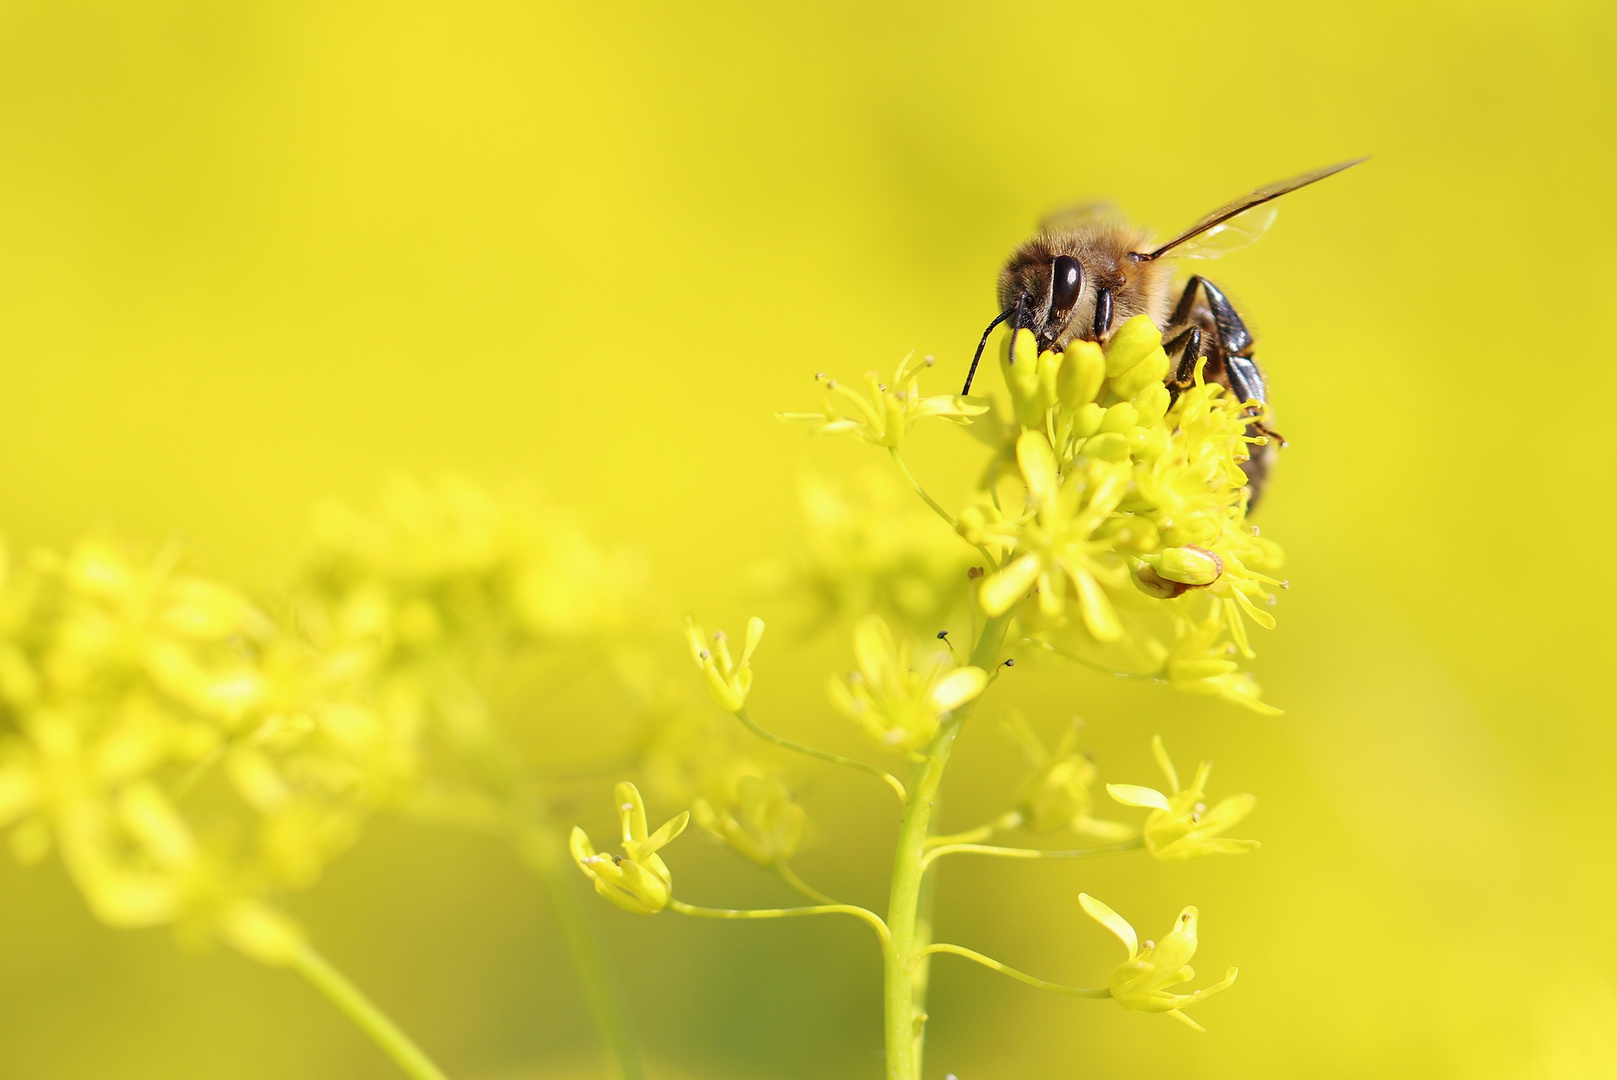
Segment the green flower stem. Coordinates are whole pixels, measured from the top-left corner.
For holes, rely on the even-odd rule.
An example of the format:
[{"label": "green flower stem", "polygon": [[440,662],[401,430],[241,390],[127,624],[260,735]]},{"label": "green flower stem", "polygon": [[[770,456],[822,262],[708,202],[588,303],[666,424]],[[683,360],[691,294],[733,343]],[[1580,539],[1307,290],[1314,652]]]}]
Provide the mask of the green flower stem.
[{"label": "green flower stem", "polygon": [[1018,811],[1011,811],[974,829],[956,834],[928,837],[925,844],[929,848],[954,844],[973,844],[1001,832],[1008,831],[1017,827],[1023,822],[1023,815]]},{"label": "green flower stem", "polygon": [[[947,523],[952,531],[958,531],[958,524],[954,516],[950,514],[928,494],[911,472],[903,460],[896,447],[890,447],[889,451],[893,460],[905,478],[925,503]],[[973,545],[980,553],[992,569],[997,570],[999,566],[998,562],[986,548],[980,545]]]},{"label": "green flower stem", "polygon": [[898,778],[874,765],[796,743],[773,734],[760,727],[751,718],[743,707],[733,713],[749,731],[770,743],[821,760],[851,768],[883,779],[895,792],[902,803],[908,804],[908,794],[904,785]]},{"label": "green flower stem", "polygon": [[829,904],[806,907],[775,909],[719,909],[692,905],[670,898],[667,909],[689,916],[718,919],[769,919],[824,914],[845,914],[854,916],[866,922],[877,932],[885,956],[889,951],[891,937],[887,925],[875,912],[853,905]]},{"label": "green flower stem", "polygon": [[837,901],[804,882],[783,859],[775,863],[774,867],[780,877],[792,888],[817,904],[826,905],[836,905]]},{"label": "green flower stem", "polygon": [[531,823],[522,829],[517,844],[524,862],[533,870],[546,894],[582,985],[596,1027],[614,1060],[621,1080],[646,1080],[638,1042],[619,987],[606,958],[592,920],[581,901],[570,863],[564,857],[565,841],[558,831],[544,825]]},{"label": "green flower stem", "polygon": [[950,843],[941,845],[928,850],[922,860],[922,872],[937,859],[945,855],[966,853],[1025,859],[1072,859],[1111,854],[1143,849],[1144,845],[1143,836],[1114,844],[1085,849],[1051,850],[996,846],[965,843]]},{"label": "green flower stem", "polygon": [[335,968],[306,943],[294,953],[289,962],[291,967],[312,985],[365,1034],[412,1080],[446,1080],[445,1074],[384,1014]]},{"label": "green flower stem", "polygon": [[[917,1010],[916,989],[927,984],[926,943],[918,919],[922,892],[925,849],[933,807],[952,748],[960,730],[975,706],[968,702],[942,723],[912,781],[912,793],[900,826],[890,890],[887,924],[891,934],[891,947],[886,953],[884,982],[886,1073],[888,1080],[917,1080],[918,1052],[924,1029],[924,1016]],[[1011,612],[986,619],[969,661],[983,670],[993,670],[1011,617]]]},{"label": "green flower stem", "polygon": [[1033,987],[1062,995],[1094,999],[1103,999],[1112,997],[1109,989],[1086,989],[1048,982],[1026,974],[984,955],[964,947],[947,943],[937,943],[922,949],[922,955],[951,954],[967,958]]}]

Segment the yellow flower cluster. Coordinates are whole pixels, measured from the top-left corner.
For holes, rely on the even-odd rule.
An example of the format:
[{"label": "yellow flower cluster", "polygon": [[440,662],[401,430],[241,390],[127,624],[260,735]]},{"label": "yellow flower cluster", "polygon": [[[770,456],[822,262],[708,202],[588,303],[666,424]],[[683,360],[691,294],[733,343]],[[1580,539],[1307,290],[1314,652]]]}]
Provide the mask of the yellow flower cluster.
[{"label": "yellow flower cluster", "polygon": [[[985,560],[976,601],[988,616],[1014,615],[1018,629],[1009,639],[1125,673],[1161,677],[1185,691],[1215,695],[1257,711],[1273,713],[1239,659],[1252,656],[1248,622],[1270,629],[1281,550],[1248,523],[1247,462],[1263,403],[1238,401],[1221,385],[1205,382],[1199,364],[1192,385],[1174,394],[1163,384],[1170,365],[1157,327],[1143,314],[1120,325],[1105,348],[1079,339],[1061,353],[1038,351],[1032,333],[1023,329],[1007,340],[1000,356],[1013,422],[999,421],[981,399],[922,395],[918,379],[928,365],[907,358],[888,385],[872,373],[862,394],[833,381],[823,414],[779,414],[827,433],[846,432],[894,452],[917,421],[932,416],[976,426],[973,433],[996,449],[979,495],[954,517],[922,495]],[[878,567],[860,587],[878,597],[895,567]]]},{"label": "yellow flower cluster", "polygon": [[415,812],[485,827],[498,826],[510,803],[524,793],[539,766],[551,762],[558,723],[551,723],[546,692],[599,661],[645,705],[658,692],[657,681],[628,646],[642,613],[645,572],[635,558],[601,551],[571,517],[521,488],[497,489],[457,476],[394,479],[368,506],[329,505],[317,515],[298,587],[299,613],[323,648],[341,657],[367,682],[390,743],[369,767],[391,781],[390,798]]},{"label": "yellow flower cluster", "polygon": [[884,382],[877,372],[867,372],[862,393],[821,373],[815,377],[826,385],[827,393],[822,411],[818,413],[777,413],[780,419],[808,424],[817,432],[826,434],[851,433],[868,442],[891,448],[898,446],[919,420],[930,417],[941,417],[955,423],[970,423],[969,418],[987,413],[989,406],[960,395],[922,396],[918,386],[920,373],[934,364],[930,356],[918,360],[912,353],[898,367],[890,383]]},{"label": "yellow flower cluster", "polygon": [[1082,725],[1075,721],[1066,728],[1054,752],[1048,749],[1020,712],[1012,710],[1001,727],[1023,752],[1031,771],[1016,793],[1016,824],[1035,832],[1069,830],[1109,841],[1119,841],[1134,835],[1134,830],[1126,825],[1094,817],[1092,789],[1097,777],[1097,769],[1090,757],[1076,749]]},{"label": "yellow flower cluster", "polygon": [[929,636],[965,612],[965,598],[960,587],[978,554],[959,542],[959,538],[887,470],[867,470],[842,483],[807,475],[799,484],[801,552],[793,560],[766,564],[761,575],[766,592],[786,598],[807,600],[807,622],[816,630],[849,624],[869,612],[879,613],[918,636]]},{"label": "yellow flower cluster", "polygon": [[978,600],[990,616],[1016,611],[1024,636],[1059,651],[1141,674],[1161,674],[1177,686],[1268,712],[1251,677],[1240,670],[1236,655],[1252,656],[1246,622],[1273,628],[1270,613],[1281,551],[1247,523],[1247,478],[1241,467],[1258,437],[1249,433],[1253,403],[1237,401],[1221,386],[1204,382],[1198,366],[1193,385],[1174,397],[1161,382],[1168,363],[1159,332],[1145,315],[1122,324],[1104,351],[1093,342],[1075,341],[1062,353],[1038,354],[1029,331],[1020,331],[1001,359],[1019,429],[999,460],[1016,467],[1013,475],[998,475],[982,498],[958,515],[962,537],[994,554],[1000,563],[983,579]]},{"label": "yellow flower cluster", "polygon": [[0,564],[0,827],[8,827],[11,849],[26,862],[55,849],[97,916],[114,926],[172,925],[196,938],[219,937],[266,963],[286,962],[301,941],[297,927],[271,905],[276,891],[310,885],[325,863],[351,841],[375,794],[360,763],[372,754],[381,729],[355,696],[341,667],[322,660],[232,588],[180,572],[177,546],[146,556],[108,540],[88,539],[64,553],[39,552],[22,567]]},{"label": "yellow flower cluster", "polygon": [[915,665],[909,641],[896,635],[879,615],[868,615],[855,626],[853,647],[857,668],[844,680],[833,677],[828,684],[833,706],[860,725],[872,739],[885,748],[918,752],[930,743],[943,716],[980,696],[989,681],[988,673],[974,666],[958,666],[947,652],[940,652],[929,661]]}]

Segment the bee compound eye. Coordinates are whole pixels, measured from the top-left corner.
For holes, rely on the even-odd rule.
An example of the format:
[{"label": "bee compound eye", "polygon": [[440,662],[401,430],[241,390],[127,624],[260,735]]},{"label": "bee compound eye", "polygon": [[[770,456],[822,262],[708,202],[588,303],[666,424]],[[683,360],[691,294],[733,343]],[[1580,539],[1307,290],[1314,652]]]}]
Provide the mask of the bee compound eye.
[{"label": "bee compound eye", "polygon": [[1083,271],[1080,262],[1075,257],[1062,255],[1054,259],[1052,266],[1051,306],[1047,322],[1053,326],[1065,323],[1077,303],[1083,281]]}]

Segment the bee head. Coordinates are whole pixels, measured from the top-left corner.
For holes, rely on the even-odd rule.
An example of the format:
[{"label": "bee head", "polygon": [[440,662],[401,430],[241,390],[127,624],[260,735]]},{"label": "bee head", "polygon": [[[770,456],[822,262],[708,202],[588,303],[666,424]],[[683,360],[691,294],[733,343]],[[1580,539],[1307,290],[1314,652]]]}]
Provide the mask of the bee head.
[{"label": "bee head", "polygon": [[998,292],[1002,309],[1014,310],[1012,331],[1022,328],[1032,329],[1041,350],[1051,348],[1057,341],[1079,335],[1069,333],[1085,287],[1087,276],[1082,262],[1072,254],[1055,254],[1044,244],[1034,240],[1014,254],[1000,275]]}]

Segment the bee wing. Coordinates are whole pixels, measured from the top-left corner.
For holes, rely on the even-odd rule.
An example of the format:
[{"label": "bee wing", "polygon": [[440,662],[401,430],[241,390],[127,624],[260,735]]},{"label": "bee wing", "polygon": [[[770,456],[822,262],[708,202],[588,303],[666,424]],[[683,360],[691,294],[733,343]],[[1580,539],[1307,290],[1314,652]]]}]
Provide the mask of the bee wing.
[{"label": "bee wing", "polygon": [[1204,231],[1180,243],[1173,251],[1175,258],[1216,259],[1227,253],[1249,246],[1261,238],[1272,225],[1278,215],[1278,207],[1270,203],[1264,203],[1239,213],[1228,219],[1206,227]]},{"label": "bee wing", "polygon": [[1255,241],[1272,223],[1274,216],[1273,207],[1267,208],[1267,215],[1254,213],[1278,197],[1332,175],[1368,159],[1363,157],[1327,166],[1261,187],[1211,212],[1186,231],[1147,255],[1146,259],[1155,259],[1197,238],[1207,236],[1209,242],[1205,251],[1200,244],[1194,252],[1176,252],[1193,257],[1211,258]]},{"label": "bee wing", "polygon": [[1049,214],[1038,223],[1040,231],[1046,233],[1063,232],[1097,222],[1120,223],[1127,220],[1118,205],[1110,202],[1100,201],[1066,207]]}]

